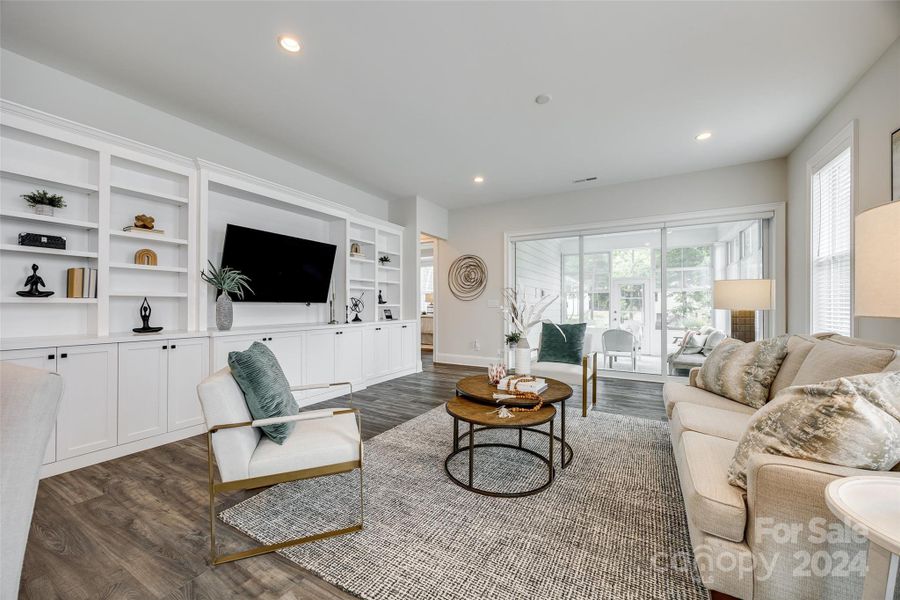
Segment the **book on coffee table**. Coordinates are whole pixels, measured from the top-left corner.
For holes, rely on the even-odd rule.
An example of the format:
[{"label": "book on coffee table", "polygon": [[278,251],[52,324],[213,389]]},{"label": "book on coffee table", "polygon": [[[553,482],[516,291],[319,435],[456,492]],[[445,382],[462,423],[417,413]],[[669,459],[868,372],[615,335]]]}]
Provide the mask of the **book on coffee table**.
[{"label": "book on coffee table", "polygon": [[[516,383],[514,388],[516,391],[527,392],[532,392],[538,394],[546,390],[548,386],[545,380],[541,378],[535,378],[534,381],[520,381]],[[515,380],[517,376],[513,375],[502,378],[497,385],[498,390],[509,391],[509,386],[511,381]]]}]

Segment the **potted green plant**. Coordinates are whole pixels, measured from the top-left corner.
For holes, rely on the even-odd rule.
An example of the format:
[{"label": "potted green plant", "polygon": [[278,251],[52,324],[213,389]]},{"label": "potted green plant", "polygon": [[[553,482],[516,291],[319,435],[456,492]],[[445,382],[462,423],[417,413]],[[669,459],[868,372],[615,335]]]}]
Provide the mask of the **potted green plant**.
[{"label": "potted green plant", "polygon": [[507,345],[511,348],[515,348],[521,338],[521,333],[515,331],[505,335],[505,340]]},{"label": "potted green plant", "polygon": [[233,305],[229,294],[234,293],[238,298],[243,299],[245,290],[253,292],[249,285],[250,278],[239,271],[228,267],[216,269],[210,260],[208,272],[203,270],[200,275],[201,279],[220,291],[216,301],[216,324],[218,329],[224,331],[231,329],[233,322]]},{"label": "potted green plant", "polygon": [[62,196],[55,194],[51,194],[45,190],[34,190],[36,191],[21,196],[34,211],[37,215],[53,216],[55,208],[64,208],[66,204]]}]

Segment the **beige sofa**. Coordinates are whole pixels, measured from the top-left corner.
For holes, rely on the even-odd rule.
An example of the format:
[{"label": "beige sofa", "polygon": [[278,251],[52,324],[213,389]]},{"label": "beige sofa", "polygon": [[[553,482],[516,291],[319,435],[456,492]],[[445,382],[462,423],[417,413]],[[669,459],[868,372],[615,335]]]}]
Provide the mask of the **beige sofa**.
[{"label": "beige sofa", "polygon": [[[710,589],[746,600],[775,599],[844,600],[861,597],[863,577],[860,566],[865,559],[866,541],[859,539],[832,538],[822,541],[823,534],[839,524],[825,504],[824,487],[836,478],[853,475],[870,475],[874,472],[770,455],[757,455],[750,460],[747,491],[728,484],[727,472],[735,450],[754,409],[690,385],[666,383],[663,393],[695,560],[704,584]],[[770,397],[788,385],[802,385],[850,375],[900,369],[899,347],[828,334],[790,337],[788,353],[772,387]],[[696,368],[691,374],[691,384],[696,380]],[[882,475],[900,477],[900,472]]]}]

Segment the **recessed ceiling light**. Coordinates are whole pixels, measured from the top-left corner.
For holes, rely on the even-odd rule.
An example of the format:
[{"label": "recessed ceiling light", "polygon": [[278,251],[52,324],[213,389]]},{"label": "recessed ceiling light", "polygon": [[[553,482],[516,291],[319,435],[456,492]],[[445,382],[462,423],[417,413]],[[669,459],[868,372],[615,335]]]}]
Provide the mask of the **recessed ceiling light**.
[{"label": "recessed ceiling light", "polygon": [[300,52],[301,48],[301,44],[295,37],[287,35],[283,35],[278,37],[278,43],[281,48],[287,51],[292,53],[296,53]]},{"label": "recessed ceiling light", "polygon": [[478,175],[473,178],[473,182],[478,184],[483,183],[485,179],[484,178],[483,176]]},{"label": "recessed ceiling light", "polygon": [[548,104],[552,100],[552,96],[551,96],[547,94],[540,94],[535,98],[535,102],[540,105]]},{"label": "recessed ceiling light", "polygon": [[704,131],[706,132],[702,132],[695,136],[695,140],[700,141],[704,141],[709,139],[712,137],[712,133],[708,131]]}]

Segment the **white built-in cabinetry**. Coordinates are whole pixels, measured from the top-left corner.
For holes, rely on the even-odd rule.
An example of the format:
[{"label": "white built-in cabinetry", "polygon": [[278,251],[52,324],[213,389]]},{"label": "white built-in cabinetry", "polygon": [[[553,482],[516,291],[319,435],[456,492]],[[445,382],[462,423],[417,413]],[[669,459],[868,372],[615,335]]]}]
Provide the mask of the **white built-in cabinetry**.
[{"label": "white built-in cabinetry", "polygon": [[[0,310],[0,359],[60,373],[64,389],[55,430],[48,445],[42,476],[52,475],[201,433],[205,425],[195,387],[209,373],[226,365],[228,352],[247,349],[255,340],[270,346],[291,385],[350,381],[355,389],[417,371],[417,320],[403,320],[402,289],[403,227],[362,214],[340,204],[199,159],[190,159],[0,100]],[[217,266],[228,222],[336,245],[337,250],[333,273],[333,318],[329,305],[235,303],[235,330],[221,333],[212,328],[215,293],[198,276],[211,259]],[[66,270],[71,267],[98,269],[96,298],[66,298]],[[66,205],[52,216],[36,214],[20,196],[39,189],[63,195]],[[65,236],[66,250],[19,246],[16,240],[20,232]],[[46,298],[18,297],[33,262],[53,296]],[[139,306],[146,295],[152,306],[151,325],[164,327],[162,332],[143,337],[130,331],[140,325]],[[138,213],[153,216],[159,233],[124,231]],[[315,403],[347,391],[323,389],[296,394],[301,405]],[[362,323],[346,323],[349,298],[363,299]],[[146,248],[157,254],[157,265],[135,265],[135,251]]]}]

